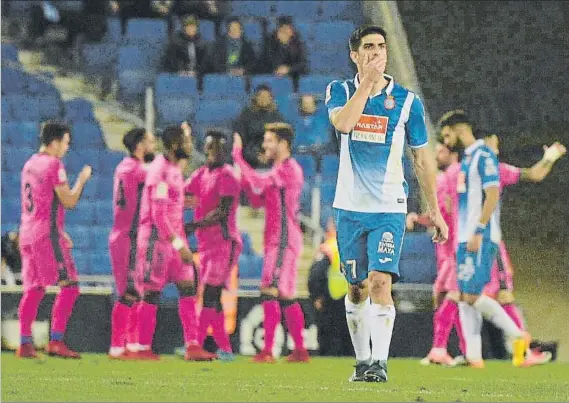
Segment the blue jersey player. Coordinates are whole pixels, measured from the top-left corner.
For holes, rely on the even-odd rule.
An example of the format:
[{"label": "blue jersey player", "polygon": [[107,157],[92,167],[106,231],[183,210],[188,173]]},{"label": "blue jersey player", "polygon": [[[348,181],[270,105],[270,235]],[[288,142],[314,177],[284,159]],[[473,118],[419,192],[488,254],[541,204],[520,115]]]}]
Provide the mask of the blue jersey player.
[{"label": "blue jersey player", "polygon": [[483,368],[481,341],[482,314],[503,330],[513,341],[513,366],[523,366],[526,350],[531,337],[519,328],[498,302],[482,293],[485,285],[490,281],[492,268],[501,239],[500,216],[500,183],[498,159],[491,149],[485,145],[484,139],[476,139],[474,126],[466,112],[458,109],[447,113],[440,120],[441,135],[445,144],[450,148],[464,150],[456,187],[459,203],[458,226],[457,270],[457,276],[461,299],[459,311],[466,343],[466,357],[472,366]]},{"label": "blue jersey player", "polygon": [[405,217],[407,210],[408,186],[404,178],[402,158],[406,143],[414,150],[416,170],[428,204],[431,219],[436,229],[434,241],[445,241],[448,236],[448,229],[439,211],[435,188],[436,171],[433,154],[429,149],[422,102],[416,94],[397,84],[392,77],[384,74],[387,60],[386,32],[381,28],[376,26],[363,26],[354,31],[349,40],[351,60],[356,64],[358,73],[354,79],[329,83],[325,97],[330,119],[340,141],[340,164],[334,204],[341,267],[350,285],[345,301],[347,321],[356,356],[356,369],[349,381],[387,382],[387,361],[395,316],[395,309],[391,293],[391,284],[399,279],[398,266],[405,228]]}]

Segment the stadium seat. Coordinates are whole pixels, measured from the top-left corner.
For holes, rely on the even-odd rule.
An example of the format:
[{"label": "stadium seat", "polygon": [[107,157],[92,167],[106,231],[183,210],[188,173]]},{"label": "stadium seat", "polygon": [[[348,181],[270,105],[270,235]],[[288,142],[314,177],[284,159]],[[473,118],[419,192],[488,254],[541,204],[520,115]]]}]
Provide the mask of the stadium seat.
[{"label": "stadium seat", "polygon": [[8,43],[2,43],[1,46],[1,56],[2,62],[6,62],[19,63],[18,55],[18,51],[16,47],[12,44]]},{"label": "stadium seat", "polygon": [[26,90],[28,94],[34,94],[44,96],[59,98],[59,93],[57,89],[51,81],[51,78],[43,76],[39,76],[27,75],[26,80]]},{"label": "stadium seat", "polygon": [[148,76],[157,69],[162,58],[162,52],[160,47],[147,42],[144,46],[132,45],[121,46],[118,50],[118,54],[116,66],[116,72],[118,73],[129,70],[143,70]]},{"label": "stadium seat", "polygon": [[252,44],[257,54],[261,51],[263,42],[263,38],[264,34],[263,28],[258,22],[248,21],[243,23],[244,35]]},{"label": "stadium seat", "polygon": [[331,127],[328,121],[328,116],[321,114],[317,114],[313,116],[297,119],[294,123],[295,133],[298,140],[294,145],[308,144],[311,149],[316,149],[317,150],[330,143],[331,137]]},{"label": "stadium seat", "polygon": [[74,98],[65,102],[65,120],[70,123],[81,122],[95,122],[96,120],[94,115],[92,103],[82,98]]},{"label": "stadium seat", "polygon": [[307,75],[309,76],[304,76],[299,79],[299,88],[298,92],[301,94],[309,93],[314,94],[323,98],[328,84],[337,79],[333,76],[317,75]]},{"label": "stadium seat", "polygon": [[34,149],[38,149],[39,145],[39,125],[35,122],[2,122],[2,135],[3,141],[15,147],[21,147]]},{"label": "stadium seat", "polygon": [[276,1],[276,10],[275,14],[278,16],[288,16],[293,17],[296,26],[296,21],[300,19],[310,19],[314,16],[318,14],[320,6],[318,1],[287,0],[288,1]]},{"label": "stadium seat", "polygon": [[192,96],[196,97],[199,95],[197,87],[198,87],[198,82],[196,77],[184,76],[168,73],[159,73],[156,79],[155,86],[155,95],[160,98],[164,96],[180,96],[178,97]]},{"label": "stadium seat", "polygon": [[108,150],[103,150],[100,154],[101,174],[106,178],[111,178],[114,173],[115,169],[125,156],[125,154],[121,152],[114,151]]},{"label": "stadium seat", "polygon": [[253,255],[255,252],[253,248],[252,243],[251,237],[248,233],[244,232],[241,232],[243,247],[242,254],[245,255]]},{"label": "stadium seat", "polygon": [[182,97],[166,96],[166,95],[156,99],[157,123],[158,126],[165,126],[171,124],[178,124],[183,121],[192,121],[195,114],[196,104],[197,103],[196,98],[189,96]]},{"label": "stadium seat", "polygon": [[91,260],[91,268],[90,273],[94,275],[110,275],[112,272],[110,258],[108,251],[101,251],[92,255]]},{"label": "stadium seat", "polygon": [[1,203],[1,216],[2,226],[4,226],[4,223],[19,223],[21,215],[21,207],[19,202],[15,200],[11,199],[5,199],[3,196]]},{"label": "stadium seat", "polygon": [[[334,1],[329,1],[323,2],[321,9],[321,13],[317,17],[318,20],[324,21],[328,21],[332,19],[338,19],[346,17],[353,13],[353,11],[350,6],[354,6],[354,2],[344,0]],[[346,38],[352,33],[350,32]]]},{"label": "stadium seat", "polygon": [[168,37],[168,25],[165,20],[154,18],[136,18],[128,20],[124,39],[129,43],[140,41],[141,42],[146,42],[148,41],[165,43]]},{"label": "stadium seat", "polygon": [[224,99],[229,99],[244,100],[247,98],[246,85],[246,81],[244,77],[239,77],[226,74],[206,74],[203,79],[203,88],[202,97],[209,100]]},{"label": "stadium seat", "polygon": [[90,165],[92,168],[95,175],[99,174],[100,162],[99,150],[93,149],[82,149],[79,151],[70,150],[64,158],[64,164],[69,174],[74,176],[79,174],[82,168],[86,165]]},{"label": "stadium seat", "polygon": [[25,73],[21,70],[17,68],[13,67],[2,66],[1,70],[2,94],[20,94],[25,91],[26,84],[26,80]]},{"label": "stadium seat", "polygon": [[253,92],[259,85],[263,84],[268,85],[271,89],[274,97],[280,97],[287,96],[294,92],[292,79],[289,77],[280,77],[266,74],[268,75],[257,75],[251,77],[251,88]]},{"label": "stadium seat", "polygon": [[92,274],[91,271],[91,260],[92,252],[84,250],[73,250],[72,253],[78,273],[84,275],[88,275]]},{"label": "stadium seat", "polygon": [[138,100],[144,96],[147,87],[152,87],[154,79],[153,75],[150,71],[144,70],[125,70],[119,72],[118,76],[119,90],[119,98],[123,101],[133,101]]},{"label": "stadium seat", "polygon": [[13,116],[12,114],[10,105],[7,99],[3,96],[2,97],[1,101],[2,105],[2,111],[1,109],[2,114],[2,122],[10,121],[11,120]]},{"label": "stadium seat", "polygon": [[2,199],[13,200],[19,202],[21,195],[20,196],[21,188],[21,180],[20,176],[12,172],[2,170]]},{"label": "stadium seat", "polygon": [[121,20],[116,17],[108,17],[107,20],[107,30],[103,39],[103,42],[109,43],[120,43],[122,39],[122,27]]},{"label": "stadium seat", "polygon": [[274,2],[270,1],[262,1],[234,0],[230,2],[231,6],[231,15],[241,17],[257,17],[266,18],[271,15],[272,10],[271,9]]},{"label": "stadium seat", "polygon": [[51,95],[44,95],[40,96],[36,96],[35,98],[38,104],[40,115],[40,121],[43,121],[53,119],[60,119],[63,114],[63,106],[59,95],[55,96]]},{"label": "stadium seat", "polygon": [[315,160],[312,156],[308,155],[294,155],[294,157],[302,168],[303,169],[304,177],[307,178],[313,178],[316,174],[316,162]]},{"label": "stadium seat", "polygon": [[[97,200],[111,200],[113,195],[113,179],[112,174],[106,174],[102,173],[101,177],[98,183],[97,192]],[[104,162],[102,166],[105,166]]]},{"label": "stadium seat", "polygon": [[184,222],[192,222],[194,218],[194,210],[192,209],[185,209],[184,212]]},{"label": "stadium seat", "polygon": [[162,291],[161,296],[161,301],[165,302],[168,301],[177,300],[179,297],[179,293],[177,288],[175,284],[171,283],[165,286]]},{"label": "stadium seat", "polygon": [[[313,38],[317,46],[321,46],[329,49],[331,46],[338,46],[339,49],[347,48],[347,39],[355,29],[355,27],[353,23],[349,21],[330,21],[326,22],[321,22],[314,24]],[[348,54],[346,53],[345,57],[347,58]]]},{"label": "stadium seat", "polygon": [[83,201],[83,203],[78,203],[75,208],[67,212],[66,217],[66,223],[70,225],[79,225],[90,226],[94,225],[95,221],[95,211],[93,207],[93,203]]},{"label": "stadium seat", "polygon": [[100,44],[84,44],[82,49],[83,63],[83,71],[88,76],[101,76],[114,74],[118,55],[118,46],[112,43],[102,43]]},{"label": "stadium seat", "polygon": [[188,237],[188,241],[190,250],[193,252],[199,251],[198,250],[198,244],[197,237],[194,235],[196,234],[190,234]]},{"label": "stadium seat", "polygon": [[239,102],[232,100],[218,100],[216,101],[204,101],[199,103],[195,116],[195,120],[198,124],[203,123],[220,125],[223,124],[230,124],[239,114],[241,110],[241,106]]},{"label": "stadium seat", "polygon": [[199,32],[201,36],[202,39],[207,42],[215,42],[216,38],[215,22],[214,24],[214,22],[210,20],[200,19],[199,22]]},{"label": "stadium seat", "polygon": [[90,252],[93,246],[92,237],[92,227],[88,226],[78,225],[66,225],[66,231],[70,236],[74,245],[74,249]]},{"label": "stadium seat", "polygon": [[108,254],[108,245],[110,230],[111,221],[102,226],[98,225],[92,228],[92,233],[94,244],[94,250],[103,252]]},{"label": "stadium seat", "polygon": [[2,164],[4,165],[4,169],[8,172],[14,173],[19,176],[21,172],[24,165],[27,161],[36,151],[36,150],[29,148],[25,148],[15,147],[3,145],[2,154]]},{"label": "stadium seat", "polygon": [[[97,197],[97,191],[98,187],[99,175],[93,175],[90,179],[85,185],[82,193],[82,197],[89,201],[90,205]],[[72,187],[78,175],[74,174],[69,179]]]},{"label": "stadium seat", "polygon": [[98,225],[107,225],[113,222],[113,211],[114,207],[112,201],[110,200],[106,200],[95,202],[95,223]]},{"label": "stadium seat", "polygon": [[307,215],[311,215],[312,207],[312,185],[309,181],[305,181],[301,192],[300,201],[300,210],[303,214]]},{"label": "stadium seat", "polygon": [[327,155],[323,156],[321,163],[321,175],[324,180],[331,180],[335,181],[338,174],[339,164],[339,156],[332,154]]},{"label": "stadium seat", "polygon": [[4,97],[8,102],[10,106],[11,114],[14,120],[21,121],[40,121],[41,117],[39,101],[37,98],[22,94],[18,95],[14,94],[11,94]]},{"label": "stadium seat", "polygon": [[[316,74],[325,75],[335,75],[339,79],[351,79],[356,74],[348,55],[348,45],[343,43],[337,49],[332,50],[315,46],[308,47],[308,59],[310,66],[310,71]],[[342,53],[345,46],[345,57],[338,57],[338,55]]]},{"label": "stadium seat", "polygon": [[84,147],[90,148],[101,149],[105,147],[105,143],[104,136],[100,127],[97,122],[77,122],[79,123],[74,123],[72,128],[73,134],[73,145],[76,149],[80,149]]}]

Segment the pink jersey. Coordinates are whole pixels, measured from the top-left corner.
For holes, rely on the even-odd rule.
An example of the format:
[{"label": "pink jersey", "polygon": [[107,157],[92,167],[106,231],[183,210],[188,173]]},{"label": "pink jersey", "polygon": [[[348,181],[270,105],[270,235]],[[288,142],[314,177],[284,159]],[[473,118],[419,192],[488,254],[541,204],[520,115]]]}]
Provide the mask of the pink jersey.
[{"label": "pink jersey", "polygon": [[139,235],[146,241],[151,234],[155,232],[158,240],[167,240],[174,236],[186,238],[183,219],[184,203],[184,180],[182,172],[178,165],[167,160],[164,156],[160,154],[149,166],[143,192],[140,213]]},{"label": "pink jersey", "polygon": [[504,163],[499,163],[500,187],[501,192],[505,187],[517,184],[520,180],[521,174],[521,169],[517,167]]},{"label": "pink jersey", "polygon": [[240,153],[234,153],[234,160],[242,170],[244,191],[253,207],[265,207],[265,229],[264,240],[265,248],[286,245],[294,251],[300,251],[302,244],[302,234],[298,217],[300,200],[304,180],[302,168],[293,158],[289,158],[281,163],[277,164],[267,173],[258,173],[247,164]]},{"label": "pink jersey", "polygon": [[21,176],[21,197],[22,203],[21,214],[20,245],[29,245],[38,240],[53,234],[52,230],[56,230],[59,236],[63,233],[65,211],[55,192],[55,188],[67,183],[67,175],[62,161],[45,153],[36,153],[24,165]]},{"label": "pink jersey", "polygon": [[123,159],[116,169],[114,175],[113,199],[114,219],[112,231],[113,235],[132,235],[136,234],[140,217],[140,208],[143,190],[146,177],[146,172],[142,162],[135,158],[129,157]]},{"label": "pink jersey", "polygon": [[223,197],[232,197],[233,201],[228,218],[223,222],[217,225],[197,229],[196,235],[201,242],[213,241],[221,239],[232,239],[237,240],[241,238],[237,226],[237,211],[241,189],[241,180],[232,166],[228,164],[224,164],[223,166],[212,168],[208,166],[203,166],[193,173],[186,183],[185,192],[196,196],[198,200],[198,204],[195,210],[194,221],[200,221],[219,206],[220,202]]}]

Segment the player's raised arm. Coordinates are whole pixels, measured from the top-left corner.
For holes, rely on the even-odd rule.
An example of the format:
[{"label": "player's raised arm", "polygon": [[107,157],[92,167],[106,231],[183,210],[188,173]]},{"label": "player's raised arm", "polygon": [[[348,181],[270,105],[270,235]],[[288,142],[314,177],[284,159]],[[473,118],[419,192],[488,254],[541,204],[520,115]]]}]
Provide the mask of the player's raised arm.
[{"label": "player's raised arm", "polygon": [[379,68],[381,60],[377,58],[370,60],[367,54],[361,64],[361,73],[359,85],[352,97],[348,99],[348,89],[345,83],[335,81],[329,84],[326,91],[326,106],[328,107],[330,120],[335,129],[342,133],[350,133],[360,119],[368,99],[371,94],[375,84],[381,82],[383,76]]},{"label": "player's raised arm", "polygon": [[564,155],[566,154],[566,147],[558,142],[554,142],[550,147],[544,146],[544,154],[542,159],[531,167],[529,168],[522,168],[520,178],[521,181],[533,182],[537,183],[542,181],[550,173],[555,162]]},{"label": "player's raised arm", "polygon": [[438,202],[436,188],[436,176],[437,172],[435,160],[432,152],[428,147],[428,139],[425,122],[424,108],[418,96],[416,96],[411,105],[409,117],[406,127],[406,135],[409,146],[413,149],[414,155],[414,165],[420,186],[425,196],[428,207],[428,213],[432,222],[436,229],[436,233],[433,239],[436,242],[445,242],[448,238],[448,227],[441,214]]},{"label": "player's raised arm", "polygon": [[243,149],[241,136],[237,133],[235,133],[232,154],[234,161],[238,166],[240,168],[242,177],[250,184],[255,194],[262,195],[268,187],[273,185],[275,181],[272,173],[259,173],[248,164],[243,157],[242,150]]},{"label": "player's raised arm", "polygon": [[59,175],[58,181],[60,184],[55,187],[55,191],[60,202],[67,209],[73,209],[77,204],[80,198],[85,185],[90,178],[92,173],[92,170],[90,166],[84,166],[77,179],[72,189],[70,188],[66,178],[66,174],[64,169],[60,168],[58,175]]}]

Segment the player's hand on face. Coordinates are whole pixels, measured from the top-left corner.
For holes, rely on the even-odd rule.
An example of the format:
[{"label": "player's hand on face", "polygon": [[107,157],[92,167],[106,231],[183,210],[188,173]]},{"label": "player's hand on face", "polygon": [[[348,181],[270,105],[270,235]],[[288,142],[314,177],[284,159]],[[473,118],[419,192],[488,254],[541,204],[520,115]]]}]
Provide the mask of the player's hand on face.
[{"label": "player's hand on face", "polygon": [[84,183],[88,181],[90,178],[92,174],[92,170],[91,166],[87,165],[85,165],[81,171],[79,175],[79,179]]},{"label": "player's hand on face", "polygon": [[234,151],[238,151],[242,150],[243,146],[242,140],[241,136],[237,133],[234,133],[233,138],[233,149]]},{"label": "player's hand on face", "polygon": [[373,59],[366,55],[362,67],[362,72],[363,78],[366,78],[370,80],[374,83],[380,82],[383,76],[380,70],[380,66],[382,62],[380,61],[379,57],[373,58]]},{"label": "player's hand on face", "polygon": [[467,246],[467,250],[470,252],[476,252],[480,249],[482,242],[482,234],[476,234],[468,241]]},{"label": "player's hand on face", "polygon": [[179,250],[180,256],[184,264],[189,264],[193,262],[193,255],[189,248],[185,247]]}]

